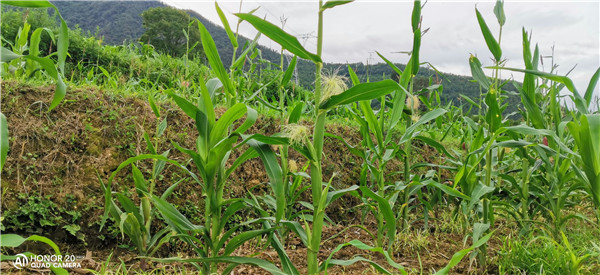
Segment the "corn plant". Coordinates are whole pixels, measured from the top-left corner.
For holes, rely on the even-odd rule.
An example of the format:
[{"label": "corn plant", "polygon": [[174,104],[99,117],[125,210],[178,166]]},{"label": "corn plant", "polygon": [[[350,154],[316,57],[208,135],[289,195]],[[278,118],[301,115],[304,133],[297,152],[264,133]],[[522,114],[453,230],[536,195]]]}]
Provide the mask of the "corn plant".
[{"label": "corn plant", "polygon": [[[37,28],[33,33],[28,44],[27,41],[27,34],[29,30],[28,24],[26,22],[15,43],[12,47],[21,53],[16,53],[4,47],[1,47],[2,63],[10,62],[16,59],[22,58],[26,59],[28,67],[26,69],[29,74],[33,73],[37,67],[36,63],[40,65],[57,84],[54,96],[49,108],[50,111],[57,106],[65,96],[67,87],[63,80],[65,62],[68,50],[69,40],[68,27],[56,7],[48,1],[3,1],[2,4],[26,8],[53,8],[56,12],[61,22],[57,40],[57,60],[56,64],[48,57],[39,57],[39,45],[43,29]],[[24,55],[27,49],[28,54]]]},{"label": "corn plant", "polygon": [[260,18],[250,14],[235,14],[240,18],[250,23],[259,31],[281,45],[285,49],[299,57],[313,61],[316,67],[314,109],[314,127],[312,141],[305,135],[306,131],[296,131],[302,128],[297,128],[290,137],[290,143],[294,143],[299,150],[308,160],[310,164],[310,170],[313,207],[313,217],[312,230],[307,223],[304,229],[306,235],[308,270],[308,274],[318,274],[319,268],[317,256],[320,248],[323,222],[325,214],[325,209],[335,196],[329,194],[330,183],[323,188],[322,159],[325,121],[328,111],[337,106],[364,100],[369,100],[380,97],[399,89],[398,84],[390,80],[385,80],[380,82],[359,84],[345,91],[339,84],[328,88],[322,88],[326,85],[322,82],[322,62],[321,58],[323,35],[323,13],[328,9],[351,1],[332,1],[325,3],[319,0],[317,47],[317,53],[313,54],[304,49],[296,38],[283,31],[278,27]]},{"label": "corn plant", "polygon": [[[139,206],[136,206],[134,202],[123,193],[113,192],[107,188],[100,177],[99,178],[105,194],[105,199],[107,203],[106,209],[115,223],[119,225],[122,236],[126,234],[135,245],[139,255],[144,257],[151,256],[164,244],[171,238],[173,229],[167,226],[153,234],[152,224],[157,212],[151,208],[151,198],[154,193],[156,184],[161,173],[165,169],[166,161],[163,159],[153,159],[151,178],[147,181],[140,169],[132,163],[131,166],[134,184],[140,201]],[[158,141],[166,129],[167,125],[167,118],[165,117],[161,120],[160,108],[155,104],[152,95],[148,100],[157,119],[155,138],[154,145],[146,132],[144,138],[147,144],[149,154],[158,155]],[[175,190],[181,181],[181,180],[171,185],[161,196],[161,199],[166,200],[171,193]],[[140,267],[143,271],[147,268],[146,259],[142,259],[140,263]],[[160,154],[163,158],[168,158],[169,150]],[[122,206],[118,207],[117,202]]]},{"label": "corn plant", "polygon": [[583,165],[581,170],[577,165],[575,169],[583,182],[584,182],[592,201],[596,208],[597,218],[598,223],[600,224],[600,114],[588,114],[580,116],[579,122],[573,121],[568,123],[567,125],[574,139],[578,149],[580,157],[579,160]]},{"label": "corn plant", "polygon": [[[13,46],[13,50],[18,50],[16,53],[2,46],[1,49],[1,59],[2,71],[9,70],[11,64],[19,63],[21,58],[26,59],[25,66],[25,73],[32,76],[37,70],[39,64],[47,73],[47,74],[57,82],[54,97],[48,109],[51,110],[57,106],[65,96],[67,87],[63,80],[64,70],[64,66],[67,54],[69,41],[68,30],[66,23],[55,6],[47,1],[2,1],[3,4],[26,8],[54,8],[60,19],[61,23],[57,40],[57,61],[56,65],[49,57],[39,57],[39,46],[42,32],[46,30],[54,40],[53,34],[50,30],[39,28],[33,31],[29,43],[27,42],[30,26],[25,21],[25,25],[21,30]],[[2,140],[0,143],[0,172],[5,163],[9,147],[8,140],[9,136],[8,131],[8,124],[5,115],[0,112],[0,137]],[[29,51],[27,55],[23,55],[25,51]]]},{"label": "corn plant", "polygon": [[[53,250],[55,255],[60,256],[61,254],[59,247],[51,240],[45,237],[36,235],[32,235],[26,238],[16,234],[2,234],[0,237],[0,247],[5,248],[13,248],[21,246],[24,242],[29,241],[34,241],[44,243],[50,246]],[[57,267],[49,263],[50,269],[54,274],[61,275],[69,274],[67,270],[63,268]],[[15,256],[0,254],[0,261],[4,261],[15,260],[19,258],[19,256]],[[28,252],[23,252],[18,255],[24,255],[27,257],[35,256],[35,254]]]}]

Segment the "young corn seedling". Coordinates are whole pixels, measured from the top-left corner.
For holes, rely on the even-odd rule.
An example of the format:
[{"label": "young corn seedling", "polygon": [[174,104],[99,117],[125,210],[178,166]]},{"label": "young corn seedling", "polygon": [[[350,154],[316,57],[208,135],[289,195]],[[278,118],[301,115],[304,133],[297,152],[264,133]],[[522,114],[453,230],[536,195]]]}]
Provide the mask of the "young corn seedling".
[{"label": "young corn seedling", "polygon": [[[28,44],[27,40],[30,27],[27,21],[15,40],[16,45],[13,45],[13,49],[18,51],[14,52],[2,46],[0,47],[1,53],[1,58],[0,63],[2,71],[8,71],[17,64],[21,64],[21,58],[26,59],[24,73],[29,76],[35,73],[38,69],[38,65],[42,67],[50,77],[56,81],[56,87],[53,99],[49,107],[49,111],[55,108],[62,101],[66,94],[67,87],[63,80],[65,62],[67,54],[69,42],[68,28],[66,23],[55,6],[47,1],[3,1],[2,4],[25,8],[53,8],[60,19],[59,37],[55,40],[52,33],[46,29],[39,28],[33,31]],[[57,42],[57,63],[48,57],[39,57],[39,44],[41,40],[41,35],[44,30],[48,31],[53,40]],[[9,148],[8,140],[9,138],[8,127],[8,123],[5,115],[0,112],[0,139],[2,139],[0,146],[0,170],[1,172],[6,160]],[[23,56],[24,50],[28,50],[28,54]]]},{"label": "young corn seedling", "polygon": [[[154,194],[156,184],[160,175],[165,168],[166,162],[164,159],[153,159],[151,174],[151,178],[147,181],[139,168],[132,163],[131,165],[134,184],[141,203],[137,207],[134,202],[123,193],[113,192],[105,185],[99,176],[101,185],[105,194],[105,200],[110,203],[106,205],[106,210],[110,215],[114,222],[119,226],[122,236],[127,235],[136,247],[140,256],[145,257],[150,257],[164,244],[173,236],[170,233],[174,230],[167,226],[153,234],[152,224],[157,212],[151,208],[151,198]],[[160,108],[155,104],[152,96],[149,96],[149,103],[157,119],[156,131],[153,144],[148,134],[144,133],[144,138],[147,144],[149,154],[158,155],[158,143],[159,139],[165,132],[167,125],[167,118],[165,117],[161,120]],[[161,199],[165,200],[177,187],[181,180],[172,185],[161,195]],[[147,269],[146,258],[141,258],[140,267],[143,271]],[[163,158],[168,158],[169,150],[160,154]],[[122,206],[118,207],[117,201]]]},{"label": "young corn seedling", "polygon": [[[37,235],[32,235],[26,238],[16,234],[2,234],[0,237],[0,247],[5,248],[14,248],[20,246],[27,241],[34,241],[44,243],[50,246],[56,256],[62,256],[59,247],[51,240],[45,237]],[[18,263],[22,264],[20,268],[25,268],[23,264],[27,265],[27,258],[31,257],[35,256],[35,254],[30,252],[24,252],[14,256],[10,255],[0,254],[0,261],[7,261],[11,260],[13,261],[21,259]],[[49,268],[54,274],[61,275],[69,274],[67,270],[63,268],[54,266],[54,263],[46,262],[44,264],[48,264]],[[20,255],[25,255],[26,258],[24,260]],[[26,260],[23,262],[21,261]]]},{"label": "young corn seedling", "polygon": [[[177,237],[189,244],[198,254],[198,258],[184,259],[180,258],[154,259],[163,262],[188,262],[193,264],[204,274],[217,273],[218,263],[230,263],[222,274],[229,274],[238,264],[247,264],[256,265],[274,274],[281,274],[279,268],[264,260],[247,257],[235,257],[230,255],[238,247],[249,240],[271,232],[273,228],[268,228],[243,232],[234,237],[231,236],[246,224],[239,224],[226,231],[226,226],[238,211],[245,206],[244,200],[235,198],[225,200],[223,196],[228,177],[245,161],[258,155],[266,163],[265,167],[277,200],[277,220],[281,219],[285,204],[281,171],[274,154],[264,142],[284,144],[285,138],[265,137],[260,135],[242,136],[256,121],[258,112],[242,103],[231,104],[236,100],[232,87],[227,88],[228,76],[220,63],[220,58],[211,37],[203,26],[199,25],[206,54],[229,95],[227,99],[231,107],[217,120],[213,104],[215,87],[208,88],[203,81],[199,81],[201,97],[196,105],[170,91],[166,92],[184,112],[195,121],[198,137],[195,149],[186,149],[175,143],[177,149],[190,157],[198,172],[199,177],[177,162],[169,159],[162,155],[151,154],[134,157],[122,163],[109,180],[105,190],[110,190],[112,181],[119,171],[133,162],[144,159],[155,159],[164,161],[182,169],[201,187],[205,205],[204,226],[193,224],[163,197],[159,197],[143,190],[143,195],[149,198],[156,210],[171,229],[176,232]],[[254,149],[242,153],[228,168],[226,164],[233,152],[246,142]],[[106,207],[105,217],[115,208]],[[245,117],[244,122],[235,127],[237,121]],[[240,137],[245,139],[238,144]],[[112,203],[107,199],[107,206]]]}]

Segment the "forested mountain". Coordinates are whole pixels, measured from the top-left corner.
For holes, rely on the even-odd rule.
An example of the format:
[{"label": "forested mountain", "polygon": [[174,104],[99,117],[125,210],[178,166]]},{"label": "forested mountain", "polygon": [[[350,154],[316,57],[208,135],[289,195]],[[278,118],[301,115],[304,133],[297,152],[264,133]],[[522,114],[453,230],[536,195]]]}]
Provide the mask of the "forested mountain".
[{"label": "forested mountain", "polygon": [[[143,34],[142,19],[140,15],[146,9],[157,7],[163,7],[168,5],[158,1],[55,1],[56,5],[67,22],[70,28],[78,26],[83,30],[103,37],[103,42],[107,44],[120,44],[135,41]],[[423,68],[418,72],[425,82],[429,77],[443,85],[442,99],[446,102],[452,100],[457,104],[461,94],[477,99],[480,93],[479,84],[470,81],[471,76],[461,76],[450,74],[438,75],[434,70]],[[364,63],[344,64],[329,63],[323,65],[326,71],[338,70],[341,75],[348,75],[347,65],[350,65],[362,81],[376,81],[386,78],[393,77],[394,71],[385,63],[371,64],[367,67]],[[233,49],[223,28],[215,24],[193,11],[187,10],[190,15],[200,20],[211,34],[216,44],[224,64],[231,64]],[[308,88],[313,85],[315,65],[308,61],[301,60],[298,64],[298,72],[297,79],[300,85]],[[259,45],[259,48],[263,59],[268,60],[276,64],[280,64],[280,53]],[[508,101],[509,105],[507,112],[514,112],[520,104],[519,96],[511,96]],[[243,45],[250,39],[239,36],[239,44]],[[512,84],[505,85],[505,90],[515,90]],[[401,69],[405,68],[403,64],[396,64]]]}]

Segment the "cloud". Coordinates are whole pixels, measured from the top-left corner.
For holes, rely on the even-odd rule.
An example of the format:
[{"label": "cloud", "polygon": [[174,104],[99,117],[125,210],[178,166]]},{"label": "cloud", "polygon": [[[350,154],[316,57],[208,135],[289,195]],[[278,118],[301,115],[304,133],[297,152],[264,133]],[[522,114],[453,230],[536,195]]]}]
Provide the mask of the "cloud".
[{"label": "cloud", "polygon": [[[508,59],[507,66],[523,67],[522,54],[522,26],[528,31],[532,30],[532,45],[538,44],[542,55],[551,55],[551,46],[555,46],[555,61],[560,64],[560,72],[565,73],[577,63],[577,68],[571,75],[578,89],[584,92],[591,76],[600,65],[600,26],[598,14],[600,10],[600,2],[505,2],[506,21],[502,34],[503,57]],[[406,63],[409,56],[396,52],[412,50],[412,31],[410,25],[412,6],[411,1],[357,1],[352,3],[327,10],[324,17],[324,34],[323,59],[327,62],[365,62],[371,57],[376,63],[381,61],[373,52],[377,50],[392,61]],[[475,17],[475,5],[479,9],[493,33],[497,35],[499,28],[493,13],[494,2],[468,2],[429,1],[423,9],[423,28],[430,28],[422,40],[421,59],[430,62],[440,70],[455,74],[470,74],[467,61],[470,54],[476,54],[487,65],[491,65],[489,53]],[[286,18],[285,30],[294,35],[307,37],[299,40],[311,51],[316,51],[317,15],[317,1],[282,2],[278,1],[244,1],[242,10],[246,12],[258,6],[263,6],[255,13],[279,26],[282,15]],[[187,2],[167,1],[181,7],[195,10],[215,23],[220,24],[212,2]],[[231,14],[239,10],[239,2],[221,1],[220,6],[225,10],[232,25],[238,20]],[[252,38],[256,32],[249,24],[243,23],[240,27],[241,34]],[[260,43],[275,48],[279,47],[264,37]]]}]

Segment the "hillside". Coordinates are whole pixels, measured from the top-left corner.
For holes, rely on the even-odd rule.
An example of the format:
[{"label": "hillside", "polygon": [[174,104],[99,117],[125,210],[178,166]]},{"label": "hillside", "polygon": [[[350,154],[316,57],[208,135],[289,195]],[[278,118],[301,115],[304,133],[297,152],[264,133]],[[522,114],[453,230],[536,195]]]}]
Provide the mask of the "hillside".
[{"label": "hillside", "polygon": [[[144,32],[140,15],[145,10],[149,8],[167,6],[159,1],[97,1],[93,2],[81,1],[58,1],[56,4],[71,29],[78,25],[82,30],[101,35],[105,44],[121,44],[128,41],[135,41]],[[426,84],[430,76],[435,80],[441,81],[443,88],[441,99],[445,102],[453,101],[457,105],[461,104],[460,93],[474,99],[478,98],[480,92],[479,85],[471,81],[471,76],[462,76],[446,73],[441,76],[429,68],[422,68],[418,74]],[[393,76],[394,72],[386,63],[371,64],[368,69],[365,64],[359,63],[350,64],[332,63],[325,63],[324,67],[325,71],[332,71],[339,70],[340,74],[348,76],[347,66],[350,65],[362,81],[376,81]],[[224,29],[195,12],[187,10],[189,14],[201,21],[212,35],[224,64],[229,64],[232,59],[233,49]],[[307,87],[312,87],[314,79],[314,67],[310,61],[301,60],[298,64],[298,72],[297,79],[300,85]],[[279,53],[259,44],[259,49],[263,58],[279,65],[280,57]],[[521,103],[519,96],[511,96],[508,100],[509,106],[505,113],[516,112]],[[243,45],[247,42],[248,38],[239,36],[239,44]],[[516,91],[513,85],[505,85],[505,90]],[[400,69],[404,68],[404,64],[396,64]]]}]

